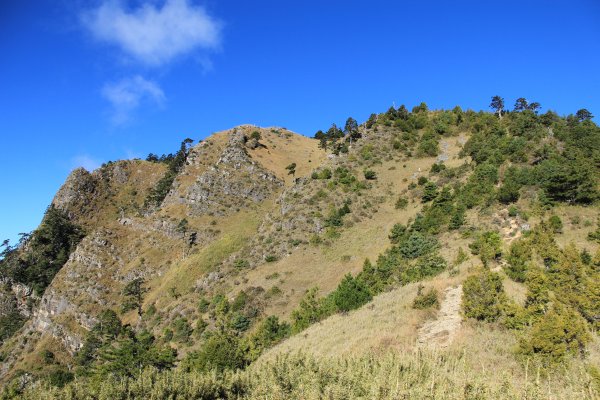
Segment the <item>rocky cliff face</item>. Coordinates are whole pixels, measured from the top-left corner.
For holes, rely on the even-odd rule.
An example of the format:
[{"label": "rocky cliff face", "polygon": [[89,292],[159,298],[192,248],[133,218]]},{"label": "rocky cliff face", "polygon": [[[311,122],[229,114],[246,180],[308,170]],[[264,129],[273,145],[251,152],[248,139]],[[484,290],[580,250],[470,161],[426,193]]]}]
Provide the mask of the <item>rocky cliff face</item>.
[{"label": "rocky cliff face", "polygon": [[57,193],[52,201],[52,205],[59,209],[67,212],[72,217],[76,213],[82,213],[93,199],[95,193],[99,184],[99,178],[83,168],[78,168],[73,170]]},{"label": "rocky cliff face", "polygon": [[[7,312],[17,309],[27,318],[32,317],[25,329],[51,335],[62,342],[71,353],[81,348],[85,334],[95,323],[97,312],[105,308],[119,309],[121,301],[120,291],[127,282],[136,277],[141,277],[148,281],[165,273],[174,260],[192,246],[201,247],[211,242],[218,233],[212,227],[186,226],[179,220],[156,213],[144,216],[137,211],[142,203],[144,194],[159,180],[164,167],[140,161],[119,161],[105,166],[91,173],[82,168],[74,170],[54,197],[52,204],[67,213],[72,219],[86,227],[88,235],[79,245],[41,298],[32,303],[30,290],[16,286],[0,295],[0,303]],[[186,165],[164,201],[163,208],[174,204],[185,206],[186,214],[192,216],[201,214],[224,215],[237,211],[251,204],[263,201],[282,187],[283,182],[251,158],[246,151],[247,136],[235,129],[228,132],[222,144],[213,147],[205,141],[194,148]],[[143,255],[153,252],[152,262]],[[185,185],[185,179],[193,183]],[[37,304],[32,310],[30,304]]]},{"label": "rocky cliff face", "polygon": [[162,176],[166,168],[164,165],[136,160],[126,160],[122,161],[111,162],[92,172],[89,172],[82,168],[75,169],[68,177],[63,185],[56,194],[51,204],[57,208],[66,212],[72,220],[91,231],[127,214],[136,214],[140,210],[147,192]]},{"label": "rocky cliff face", "polygon": [[0,280],[0,317],[8,315],[11,313],[16,312],[25,318],[29,318],[32,313],[32,307],[36,304],[39,299],[34,293],[32,289],[25,285],[7,280]]},{"label": "rocky cliff face", "polygon": [[[172,204],[185,204],[189,209],[190,214],[195,215],[201,214],[224,215],[237,211],[253,203],[261,202],[283,186],[283,182],[272,173],[250,158],[246,150],[245,144],[248,139],[244,134],[234,129],[230,134],[226,145],[215,164],[197,177],[195,181],[181,193],[178,188],[174,188],[164,200],[163,207]],[[190,174],[189,169],[197,167],[193,158],[181,174]],[[200,143],[200,149],[208,145]]]},{"label": "rocky cliff face", "polygon": [[[262,246],[254,252],[257,265],[263,260],[265,251],[260,241],[241,246],[219,228],[220,222],[237,220],[232,216],[256,209],[266,200],[276,202],[285,188],[285,166],[293,156],[277,161],[279,149],[288,143],[291,133],[282,136],[266,130],[261,131],[268,141],[251,139],[249,133],[258,128],[246,126],[217,134],[201,142],[191,150],[184,167],[178,174],[160,208],[150,213],[144,212],[143,206],[145,198],[167,170],[164,164],[135,160],[110,163],[92,172],[79,168],[71,173],[52,201],[55,207],[66,212],[71,219],[85,228],[86,235],[41,297],[32,303],[31,291],[26,288],[13,287],[0,292],[0,312],[18,309],[29,320],[21,330],[20,338],[52,337],[60,342],[69,353],[75,353],[82,345],[86,334],[97,321],[96,317],[101,310],[110,309],[120,312],[123,297],[120,292],[128,282],[137,277],[143,278],[153,293],[152,298],[160,297],[162,292],[175,290],[179,279],[187,280],[185,268],[201,270],[194,272],[195,291],[208,292],[221,283],[226,275],[213,252],[234,244],[238,250],[222,255],[231,262],[239,254],[249,254],[250,244]],[[259,215],[263,226],[257,233],[268,233],[273,222],[289,215],[298,203],[288,204],[287,197],[302,199],[310,180],[298,179],[280,200],[281,217],[278,212]],[[168,320],[187,314],[196,307],[197,298],[174,292],[174,298],[165,312]],[[0,376],[8,372],[23,355],[35,348],[35,340],[17,340],[7,352],[6,364],[0,372]],[[319,232],[321,223],[301,210],[284,228]],[[265,156],[276,158],[269,165],[282,164],[278,171],[265,167],[265,163],[249,153],[262,149]],[[295,139],[314,152],[320,151],[312,140],[300,137]],[[135,325],[137,316],[131,315],[128,320]],[[204,260],[202,266],[194,265],[195,259]],[[287,243],[280,251],[291,251]],[[210,248],[214,241],[219,241],[214,250]]]}]

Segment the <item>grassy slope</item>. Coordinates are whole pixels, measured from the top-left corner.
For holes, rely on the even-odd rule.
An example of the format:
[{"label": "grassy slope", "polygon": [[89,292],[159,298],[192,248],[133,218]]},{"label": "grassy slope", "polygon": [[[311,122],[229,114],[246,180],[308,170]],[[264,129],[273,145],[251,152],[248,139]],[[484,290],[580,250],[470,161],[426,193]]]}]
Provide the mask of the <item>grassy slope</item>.
[{"label": "grassy slope", "polygon": [[[307,244],[279,261],[262,265],[246,274],[248,281],[241,289],[253,286],[261,286],[267,289],[277,285],[282,291],[282,296],[276,299],[268,306],[266,313],[286,316],[295,308],[307,289],[317,285],[324,294],[333,290],[347,272],[357,273],[361,268],[366,257],[373,261],[389,246],[388,233],[395,223],[407,223],[408,219],[414,217],[421,208],[420,202],[413,202],[404,210],[396,210],[394,205],[399,195],[407,189],[409,183],[416,181],[415,172],[425,176],[437,158],[411,158],[405,162],[387,161],[373,168],[377,173],[378,179],[370,190],[375,197],[381,197],[383,201],[371,218],[362,221],[344,230],[340,237],[327,246],[316,247]],[[448,259],[452,259],[455,255],[458,246],[465,247],[468,242],[457,235],[450,235],[440,252]],[[450,167],[458,166],[464,162],[458,159],[459,148],[455,138],[447,138],[449,160],[445,163]],[[270,279],[274,273],[279,275],[277,279]]]},{"label": "grassy slope", "polygon": [[[302,245],[290,255],[276,262],[263,264],[248,272],[240,283],[229,282],[229,298],[242,289],[258,286],[268,289],[278,285],[283,294],[268,303],[265,313],[286,317],[296,307],[306,289],[318,285],[323,293],[333,290],[346,272],[359,272],[365,257],[373,260],[389,246],[388,233],[395,222],[405,223],[421,209],[421,203],[413,202],[404,210],[395,210],[394,205],[397,198],[418,175],[426,175],[436,158],[410,158],[406,160],[389,160],[373,167],[379,177],[370,192],[383,200],[372,217],[354,224],[343,231],[340,237],[327,246]],[[418,327],[432,316],[430,312],[413,310],[410,306],[416,292],[416,285],[410,285],[379,296],[370,304],[345,316],[336,315],[288,340],[265,355],[263,361],[274,360],[278,354],[302,350],[316,356],[330,356],[336,354],[348,356],[385,352],[390,349],[401,350],[401,356],[410,359]],[[192,228],[207,227],[215,220],[221,233],[214,240],[187,257],[183,257],[184,246],[177,243],[163,243],[164,248],[157,252],[150,243],[137,241],[138,251],[150,265],[169,263],[167,268],[149,282],[149,290],[144,305],[155,303],[159,309],[185,314],[193,310],[199,296],[192,291],[196,281],[204,277],[226,259],[249,243],[264,214],[278,210],[274,201],[268,202],[226,217],[198,216],[188,218]],[[307,176],[326,160],[326,153],[317,147],[317,141],[289,133],[282,129],[267,129],[246,126],[238,128],[249,132],[260,130],[264,146],[247,151],[253,159],[290,185],[294,180],[284,167],[293,162],[297,164],[296,177]],[[515,342],[511,335],[484,327],[465,325],[450,351],[454,355],[469,351],[468,368],[455,373],[476,372],[481,380],[497,364],[507,365],[507,377],[518,383],[518,376],[522,371],[510,351]],[[557,239],[561,246],[572,240],[595,251],[595,246],[583,239],[592,228],[586,221],[594,222],[596,210],[578,207],[560,207],[556,211],[563,219],[565,230]],[[214,143],[209,158],[177,178],[178,189],[181,194],[216,158],[225,145],[228,130],[212,136],[209,140]],[[470,239],[461,238],[457,233],[444,233],[440,238],[442,255],[451,262],[459,247],[466,249]],[[441,290],[462,280],[476,262],[473,258],[461,266],[461,274],[452,278],[444,274],[426,283]],[[464,163],[457,156],[460,149],[456,136],[442,139],[447,145],[449,158],[445,165],[452,167]],[[164,208],[157,215],[177,220],[187,216],[184,206],[175,204]],[[525,298],[523,286],[505,279],[505,287],[510,296],[520,302]],[[491,215],[469,215],[470,219],[478,225],[494,228]],[[136,239],[125,234],[121,236],[124,245],[133,246]],[[132,188],[124,187],[117,192],[125,201]],[[151,164],[153,181],[163,166]],[[126,316],[125,322],[134,322],[137,318],[133,312]],[[580,216],[581,222],[577,224],[572,222],[574,216]],[[136,265],[138,258],[129,263],[127,269]],[[110,220],[117,210],[111,205]],[[173,298],[171,287],[181,297]],[[36,364],[33,356],[27,365]],[[535,223],[539,217],[533,216],[530,222]]]}]

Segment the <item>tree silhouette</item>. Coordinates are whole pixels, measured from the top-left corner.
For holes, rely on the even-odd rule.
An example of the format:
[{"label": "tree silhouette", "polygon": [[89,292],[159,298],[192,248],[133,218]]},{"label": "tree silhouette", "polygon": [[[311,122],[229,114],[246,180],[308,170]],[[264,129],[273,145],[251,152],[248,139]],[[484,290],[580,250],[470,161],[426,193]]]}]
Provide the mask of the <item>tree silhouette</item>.
[{"label": "tree silhouette", "polygon": [[145,283],[143,279],[138,277],[129,282],[124,288],[122,293],[126,298],[125,302],[123,303],[122,308],[123,312],[125,312],[136,309],[139,316],[142,317],[142,309],[143,295],[148,290],[144,288],[143,285]]},{"label": "tree silhouette", "polygon": [[502,111],[504,108],[504,100],[502,97],[498,96],[493,96],[491,100],[490,107],[491,108],[495,110],[499,117],[500,118],[502,118]]},{"label": "tree silhouette", "polygon": [[288,175],[296,176],[295,175],[295,171],[296,173],[295,167],[296,169],[296,163],[290,163],[286,168],[287,171],[288,169]]},{"label": "tree silhouette", "polygon": [[586,109],[581,109],[577,111],[576,114],[577,119],[581,122],[582,121],[591,120],[593,117],[592,113]]},{"label": "tree silhouette", "polygon": [[524,98],[521,97],[516,100],[514,107],[514,111],[522,111],[528,109],[528,101]]}]

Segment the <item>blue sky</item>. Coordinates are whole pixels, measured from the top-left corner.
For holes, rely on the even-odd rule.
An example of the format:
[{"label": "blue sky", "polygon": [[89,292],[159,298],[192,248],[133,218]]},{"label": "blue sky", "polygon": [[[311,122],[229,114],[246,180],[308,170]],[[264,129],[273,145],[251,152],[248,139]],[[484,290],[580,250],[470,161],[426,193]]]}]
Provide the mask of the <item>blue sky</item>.
[{"label": "blue sky", "polygon": [[217,131],[247,122],[263,126],[280,125],[309,136],[335,122],[341,125],[349,115],[363,122],[371,112],[385,111],[392,103],[412,106],[424,100],[432,108],[449,108],[458,104],[464,108],[487,109],[491,95],[503,95],[510,106],[518,96],[542,103],[542,107],[567,115],[583,107],[600,116],[600,3],[594,0],[546,1],[325,1],[209,1],[178,0],[156,1],[8,0],[0,3],[0,165],[4,174],[0,198],[0,240],[34,229],[57,190],[73,167],[95,168],[106,161],[174,151],[183,138],[201,139]]}]

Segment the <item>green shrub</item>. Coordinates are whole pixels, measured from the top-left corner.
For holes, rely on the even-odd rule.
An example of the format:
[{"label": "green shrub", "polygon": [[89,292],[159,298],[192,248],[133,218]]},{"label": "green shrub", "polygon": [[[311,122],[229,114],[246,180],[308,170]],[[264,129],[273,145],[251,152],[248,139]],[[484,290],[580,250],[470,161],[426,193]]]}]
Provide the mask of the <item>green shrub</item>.
[{"label": "green shrub", "polygon": [[477,236],[476,240],[469,245],[472,253],[479,256],[484,266],[487,266],[489,262],[500,257],[502,253],[502,241],[498,232],[494,231],[487,231]]},{"label": "green shrub", "polygon": [[193,331],[189,323],[186,318],[180,317],[173,322],[173,339],[181,343],[186,343],[188,342]]},{"label": "green shrub", "polygon": [[265,262],[270,263],[274,262],[278,260],[277,256],[273,255],[269,255],[265,256]]},{"label": "green shrub", "polygon": [[436,174],[446,169],[446,167],[444,163],[440,162],[441,163],[434,163],[431,168],[430,171],[432,174]]},{"label": "green shrub", "polygon": [[377,177],[376,172],[372,170],[366,170],[365,169],[364,174],[365,179],[370,180],[375,180]]},{"label": "green shrub", "polygon": [[520,190],[523,185],[522,183],[523,179],[520,175],[522,175],[525,170],[521,171],[513,167],[509,167],[506,172],[504,178],[503,183],[499,190],[497,195],[500,202],[507,204],[515,202],[519,199],[520,195]]},{"label": "green shrub", "polygon": [[234,313],[234,314],[231,319],[231,327],[234,331],[241,332],[247,331],[249,329],[251,322],[250,318],[243,314],[238,312]]},{"label": "green shrub", "polygon": [[317,298],[318,288],[315,287],[307,291],[304,297],[301,301],[298,308],[292,312],[292,331],[295,333],[299,332],[305,329],[309,326],[327,317],[335,312],[335,304],[331,303],[331,298]]},{"label": "green shrub", "polygon": [[53,352],[49,350],[46,349],[42,351],[40,355],[42,359],[45,364],[51,364],[55,362],[55,356]]},{"label": "green shrub", "polygon": [[406,197],[402,196],[400,196],[397,200],[395,204],[395,208],[398,209],[404,209],[406,208],[408,204],[408,200]]},{"label": "green shrub", "polygon": [[330,227],[339,227],[343,225],[343,217],[351,212],[349,205],[349,201],[346,201],[342,207],[338,209],[333,208],[330,212],[328,218],[325,219],[325,226]]},{"label": "green shrub", "polygon": [[184,369],[200,371],[207,371],[211,370],[222,371],[229,369],[235,369],[242,368],[247,365],[247,361],[241,348],[239,338],[232,334],[225,332],[218,332],[209,336],[199,350],[191,353],[184,362]]},{"label": "green shrub", "polygon": [[412,268],[408,268],[404,274],[402,282],[407,283],[420,280],[430,276],[434,276],[442,272],[447,266],[445,259],[437,254],[428,254],[417,261],[416,265]]},{"label": "green shrub", "polygon": [[256,130],[251,133],[250,138],[256,140],[260,140],[262,137],[261,133],[258,131]]},{"label": "green shrub", "polygon": [[439,308],[439,296],[438,292],[435,288],[431,288],[426,292],[423,291],[424,287],[425,286],[419,285],[417,294],[413,302],[412,307],[415,309]]},{"label": "green shrub", "polygon": [[593,241],[600,243],[600,225],[596,230],[589,233],[588,236],[588,240]]},{"label": "green shrub", "polygon": [[414,259],[423,255],[427,254],[431,252],[438,247],[438,243],[436,239],[432,237],[425,236],[419,232],[412,232],[409,237],[399,245],[399,250],[402,256],[407,259]]},{"label": "green shrub", "polygon": [[392,228],[388,237],[389,238],[391,243],[393,244],[397,244],[404,240],[408,232],[408,230],[406,226],[402,224],[398,223],[396,223]]},{"label": "green shrub", "polygon": [[524,336],[520,343],[520,350],[522,354],[530,356],[535,355],[541,356],[548,364],[557,365],[563,362],[568,355],[574,356],[578,355],[582,355],[586,344],[591,341],[591,337],[588,331],[585,321],[575,311],[561,305],[556,305],[553,309],[548,312],[533,325],[528,335]]},{"label": "green shrub", "polygon": [[332,175],[332,171],[328,168],[325,168],[319,171],[315,171],[311,174],[311,178],[314,179],[326,180],[331,179]]},{"label": "green shrub", "polygon": [[427,139],[420,142],[416,153],[420,156],[426,156],[433,157],[439,154],[439,142],[434,139]]},{"label": "green shrub", "polygon": [[503,307],[506,299],[502,282],[502,278],[495,272],[484,271],[478,274],[469,277],[464,281],[463,288],[463,301],[462,306],[464,315],[468,318],[489,322],[497,321],[501,315]]},{"label": "green shrub", "polygon": [[227,298],[222,294],[216,294],[213,298],[211,302],[212,310],[216,316],[226,316],[229,312],[231,307],[229,302]]},{"label": "green shrub", "polygon": [[231,310],[235,312],[240,311],[244,309],[248,302],[248,294],[243,290],[239,292],[238,292],[231,304]]},{"label": "green shrub", "polygon": [[585,248],[581,251],[580,256],[581,262],[586,265],[591,265],[593,260],[591,255],[587,248]]},{"label": "green shrub", "polygon": [[243,259],[236,259],[233,264],[233,266],[237,269],[242,269],[249,268],[250,264],[247,260]]},{"label": "green shrub", "polygon": [[466,253],[462,247],[459,247],[457,254],[454,261],[454,265],[457,266],[468,260],[469,258],[468,254]]},{"label": "green shrub", "polygon": [[270,274],[264,277],[266,278],[264,279],[271,280],[278,278],[280,276],[279,272],[274,272]]},{"label": "green shrub", "polygon": [[210,302],[203,297],[199,300],[198,305],[198,310],[200,313],[204,313],[208,311],[210,304]]},{"label": "green shrub", "polygon": [[516,282],[524,282],[526,278],[527,269],[528,271],[527,265],[532,255],[532,250],[530,244],[523,240],[512,242],[507,259],[508,264],[505,269],[508,276]]},{"label": "green shrub", "polygon": [[466,220],[465,211],[466,211],[464,207],[460,206],[459,206],[454,209],[454,210],[450,219],[449,224],[448,226],[450,230],[456,230],[463,226],[465,224]]},{"label": "green shrub", "polygon": [[369,289],[363,284],[363,282],[354,278],[349,274],[347,274],[332,294],[333,300],[338,310],[345,312],[358,308],[372,299]]},{"label": "green shrub", "polygon": [[431,182],[427,182],[424,186],[422,198],[422,202],[425,203],[430,201],[436,198],[438,194],[437,187],[436,183]]},{"label": "green shrub", "polygon": [[254,351],[258,355],[265,349],[273,346],[288,336],[291,331],[290,325],[286,322],[280,322],[278,317],[271,315],[264,319],[251,337],[252,346]]},{"label": "green shrub", "polygon": [[265,294],[265,298],[268,299],[280,296],[283,293],[281,289],[277,286],[272,286]]},{"label": "green shrub", "polygon": [[364,262],[362,271],[358,274],[357,279],[364,283],[365,286],[368,287],[371,293],[376,294],[381,292],[389,285],[392,275],[392,267],[383,262],[384,258],[380,257],[377,264],[373,265],[367,257]]},{"label": "green shrub", "polygon": [[199,318],[196,323],[196,325],[194,329],[194,335],[198,337],[203,334],[208,326],[208,324],[204,319],[200,318]]},{"label": "green shrub", "polygon": [[51,371],[46,377],[46,379],[49,383],[52,386],[60,388],[64,387],[68,383],[74,380],[74,375],[72,372],[62,369],[56,369]]},{"label": "green shrub", "polygon": [[530,315],[535,318],[540,316],[546,313],[550,299],[549,292],[549,281],[545,273],[539,268],[531,268],[527,271],[526,276],[525,283],[527,287],[527,294],[525,303],[525,307]]},{"label": "green shrub", "polygon": [[556,233],[562,233],[563,225],[563,223],[560,217],[556,215],[552,215],[549,219],[548,222],[549,226],[555,234]]}]

